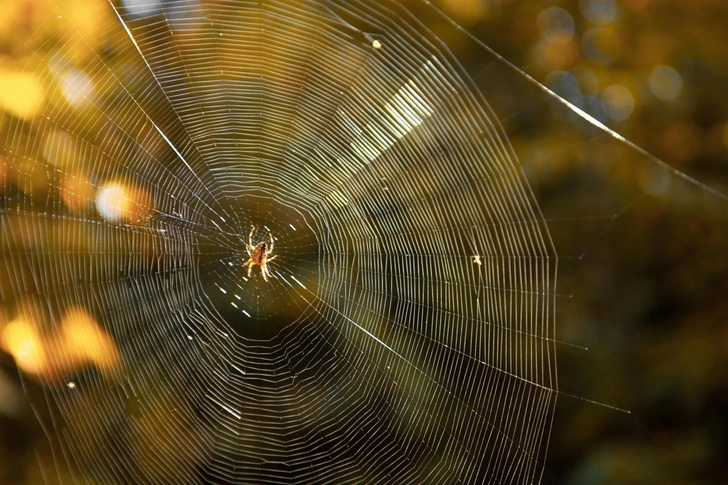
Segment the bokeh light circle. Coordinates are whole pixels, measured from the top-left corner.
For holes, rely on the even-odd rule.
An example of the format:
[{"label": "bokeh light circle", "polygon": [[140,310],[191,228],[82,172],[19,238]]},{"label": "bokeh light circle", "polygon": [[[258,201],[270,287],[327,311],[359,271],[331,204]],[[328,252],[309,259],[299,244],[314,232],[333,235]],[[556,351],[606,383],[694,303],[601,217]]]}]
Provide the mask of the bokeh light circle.
[{"label": "bokeh light circle", "polygon": [[607,115],[612,119],[616,121],[623,121],[630,117],[635,107],[635,100],[630,90],[621,85],[612,85],[605,88],[602,93],[601,98]]},{"label": "bokeh light circle", "polygon": [[553,44],[564,44],[573,38],[575,31],[575,24],[572,16],[564,9],[557,7],[552,7],[544,10],[538,15],[537,22],[538,29],[543,39],[547,42]]},{"label": "bokeh light circle", "polygon": [[649,85],[652,92],[655,96],[662,100],[669,101],[675,100],[681,93],[683,85],[682,76],[672,67],[665,65],[661,65],[654,68],[651,73],[649,79]]}]

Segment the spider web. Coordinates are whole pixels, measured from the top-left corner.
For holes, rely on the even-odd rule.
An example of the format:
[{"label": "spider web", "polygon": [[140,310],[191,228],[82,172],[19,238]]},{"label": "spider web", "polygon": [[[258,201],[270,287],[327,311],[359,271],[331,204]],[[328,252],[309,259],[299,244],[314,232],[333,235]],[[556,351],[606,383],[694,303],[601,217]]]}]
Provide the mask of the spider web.
[{"label": "spider web", "polygon": [[[531,140],[544,115],[582,138],[597,137],[612,157],[620,148],[608,132],[573,115],[571,107],[543,100],[551,96],[421,3],[410,6],[412,12],[389,2],[328,1],[266,2],[130,2],[114,6],[109,22],[97,26],[104,46],[80,61],[69,59],[61,47],[92,42],[72,28],[50,45],[34,46],[31,70],[49,86],[47,109],[31,122],[9,117],[4,132],[4,154],[26,183],[6,187],[2,215],[5,238],[3,302],[9,314],[32,314],[45,332],[53,333],[67,308],[84,307],[117,345],[121,363],[108,373],[91,366],[56,375],[41,375],[47,426],[57,474],[84,483],[536,483],[541,481],[557,393],[555,321],[557,253],[552,235],[510,141],[521,135]],[[73,210],[59,196],[61,179],[84,173],[97,191],[110,181],[148,195],[135,218],[115,218],[99,209]],[[626,202],[598,196],[605,206],[585,207],[584,238],[569,238],[574,253],[584,252]],[[270,263],[271,281],[265,284],[257,266],[249,279],[245,268],[247,236],[256,227],[253,244],[274,237],[276,260]]]}]

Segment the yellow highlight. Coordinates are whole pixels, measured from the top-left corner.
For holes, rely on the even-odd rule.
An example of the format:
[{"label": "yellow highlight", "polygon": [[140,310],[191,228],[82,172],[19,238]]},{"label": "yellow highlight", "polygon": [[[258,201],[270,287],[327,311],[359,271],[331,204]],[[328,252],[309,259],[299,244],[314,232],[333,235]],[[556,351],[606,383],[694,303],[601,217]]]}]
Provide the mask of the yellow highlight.
[{"label": "yellow highlight", "polygon": [[44,344],[33,326],[21,317],[20,317],[7,325],[0,336],[0,347],[6,352],[13,356],[17,365],[23,372],[34,375],[43,372],[47,364]]},{"label": "yellow highlight", "polygon": [[97,210],[105,219],[111,222],[116,222],[126,217],[130,204],[129,194],[126,186],[120,183],[113,182],[103,184],[98,191],[96,197]]},{"label": "yellow highlight", "polygon": [[100,0],[87,0],[82,2],[77,0],[66,0],[60,6],[64,16],[69,22],[73,28],[83,40],[83,42],[74,43],[71,47],[75,49],[88,49],[97,50],[108,35],[107,29],[103,28],[108,20],[111,10],[107,2]]},{"label": "yellow highlight", "polygon": [[120,360],[120,354],[113,339],[106,333],[86,311],[80,308],[71,308],[63,317],[60,327],[49,336],[40,335],[34,322],[21,316],[9,323],[0,334],[0,347],[14,358],[17,366],[25,373],[32,376],[43,376],[48,379],[63,379],[64,375],[83,368],[89,364],[94,365],[101,371],[108,372],[114,369]]},{"label": "yellow highlight", "polygon": [[45,100],[45,96],[43,86],[36,76],[31,74],[4,68],[0,68],[0,109],[19,117],[28,120],[42,110]]},{"label": "yellow highlight", "polygon": [[122,220],[134,224],[143,224],[152,213],[154,209],[153,199],[149,193],[140,187],[131,186],[117,182],[107,182],[102,185],[97,192],[96,197],[96,206],[99,213],[107,220],[111,222],[117,222]]},{"label": "yellow highlight", "polygon": [[99,328],[94,319],[82,309],[74,308],[67,312],[62,322],[59,346],[65,350],[65,355],[70,364],[76,367],[89,363],[96,365],[100,369],[106,371],[111,370],[119,360],[119,354],[115,344],[106,332]]},{"label": "yellow highlight", "polygon": [[6,41],[12,38],[9,34],[13,34],[13,30],[17,30],[17,26],[23,14],[23,3],[16,0],[0,0],[0,38]]},{"label": "yellow highlight", "polygon": [[65,205],[74,211],[83,211],[89,209],[94,197],[94,193],[96,189],[85,174],[81,173],[63,175],[60,181],[60,196]]},{"label": "yellow highlight", "polygon": [[151,216],[154,209],[153,197],[145,190],[139,187],[134,187],[130,193],[130,204],[126,216],[128,221],[133,224],[141,224],[146,221],[147,218]]}]

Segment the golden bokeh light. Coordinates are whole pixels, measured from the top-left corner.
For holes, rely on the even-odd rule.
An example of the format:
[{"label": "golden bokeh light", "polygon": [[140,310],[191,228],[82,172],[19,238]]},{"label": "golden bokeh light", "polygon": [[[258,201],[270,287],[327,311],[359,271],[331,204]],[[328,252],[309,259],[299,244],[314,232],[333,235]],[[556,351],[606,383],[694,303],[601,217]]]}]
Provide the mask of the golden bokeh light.
[{"label": "golden bokeh light", "polygon": [[91,207],[96,189],[85,174],[81,173],[75,173],[71,174],[66,174],[61,177],[59,184],[59,190],[61,199],[66,206],[72,210],[78,212],[87,210]]},{"label": "golden bokeh light", "polygon": [[75,141],[73,137],[65,131],[59,130],[54,130],[47,135],[43,146],[43,158],[52,166],[58,168],[63,168],[72,162],[75,154]]},{"label": "golden bokeh light", "polygon": [[36,375],[43,373],[46,369],[48,364],[44,343],[33,325],[25,317],[18,317],[7,325],[0,334],[0,348],[13,357],[19,369],[27,374]]},{"label": "golden bokeh light", "polygon": [[30,197],[39,201],[46,197],[51,189],[52,179],[48,167],[43,163],[35,159],[23,159],[15,166],[14,175],[16,184],[19,189]]},{"label": "golden bokeh light", "polygon": [[35,75],[10,68],[0,67],[0,109],[18,117],[28,120],[32,118],[43,109],[45,101],[45,91],[41,82]]},{"label": "golden bokeh light", "polygon": [[76,61],[80,61],[87,53],[95,51],[99,49],[105,40],[107,32],[103,31],[99,31],[99,26],[104,25],[108,18],[111,12],[108,3],[101,0],[85,0],[82,2],[75,0],[65,0],[60,6],[62,14],[69,23],[73,31],[83,38],[84,42],[73,43],[69,45],[68,54]]},{"label": "golden bokeh light", "polygon": [[96,197],[96,206],[99,213],[107,220],[111,222],[117,222],[124,221],[136,224],[144,222],[148,216],[150,216],[153,210],[153,199],[147,191],[141,188],[118,182],[107,182],[102,185],[97,192]]},{"label": "golden bokeh light", "polygon": [[114,368],[119,363],[119,352],[115,343],[107,333],[97,325],[96,321],[84,310],[80,308],[73,308],[67,311],[63,319],[58,342],[59,348],[64,349],[63,353],[68,366],[72,368],[78,368],[90,363],[96,366],[101,370],[108,371]]},{"label": "golden bokeh light", "polygon": [[154,209],[153,198],[147,191],[139,187],[134,187],[130,192],[130,203],[126,215],[126,220],[133,224],[141,224],[149,217],[150,217]]},{"label": "golden bokeh light", "polygon": [[39,25],[46,19],[56,2],[51,0],[0,0],[0,38],[12,43],[23,42],[38,29]]},{"label": "golden bokeh light", "polygon": [[89,101],[93,94],[94,88],[91,78],[83,72],[77,69],[69,69],[59,76],[59,82],[64,99],[70,104],[74,106],[80,106]]},{"label": "golden bokeh light", "polygon": [[81,308],[73,307],[66,312],[59,328],[49,335],[42,335],[38,330],[38,325],[31,319],[21,315],[4,327],[0,333],[0,348],[13,357],[19,369],[27,375],[35,377],[42,376],[47,379],[62,379],[69,373],[83,370],[87,365],[93,365],[103,372],[109,372],[117,366],[120,360],[120,354],[113,339],[98,325],[91,315]]},{"label": "golden bokeh light", "polygon": [[103,218],[111,222],[116,222],[122,220],[128,212],[130,205],[130,198],[126,186],[117,182],[107,182],[100,187],[96,195],[96,208]]},{"label": "golden bokeh light", "polygon": [[10,35],[12,32],[13,25],[22,12],[22,4],[16,0],[0,0],[0,32],[4,37]]}]

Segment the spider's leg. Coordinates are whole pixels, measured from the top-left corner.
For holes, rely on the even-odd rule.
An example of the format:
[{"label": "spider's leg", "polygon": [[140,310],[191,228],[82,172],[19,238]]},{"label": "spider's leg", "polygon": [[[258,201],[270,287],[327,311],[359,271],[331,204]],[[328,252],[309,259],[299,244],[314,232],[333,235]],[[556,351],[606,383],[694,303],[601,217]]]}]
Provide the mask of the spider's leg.
[{"label": "spider's leg", "polygon": [[269,254],[273,253],[274,243],[274,241],[271,233],[269,231],[270,243],[270,249],[266,252]]},{"label": "spider's leg", "polygon": [[267,258],[267,262],[269,262],[273,260],[278,256],[276,255],[273,256],[269,258]]},{"label": "spider's leg", "polygon": [[252,256],[252,250],[250,246],[248,245],[246,245],[246,250],[249,256]]},{"label": "spider's leg", "polygon": [[265,282],[268,282],[267,272],[267,268],[265,264],[261,264],[261,273]]},{"label": "spider's leg", "polygon": [[256,229],[254,225],[249,235],[249,247],[252,248],[254,247],[252,241],[252,236],[254,233]]}]

